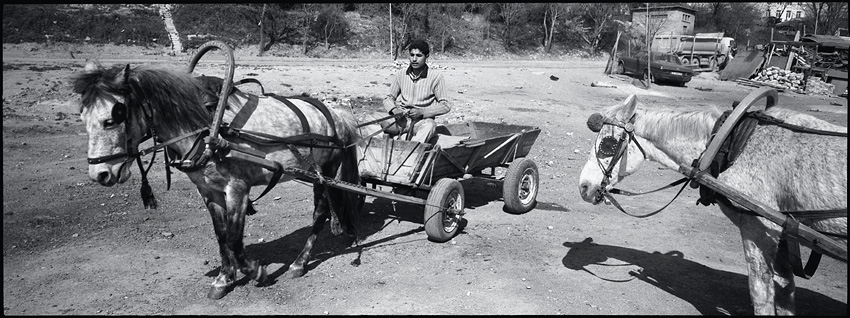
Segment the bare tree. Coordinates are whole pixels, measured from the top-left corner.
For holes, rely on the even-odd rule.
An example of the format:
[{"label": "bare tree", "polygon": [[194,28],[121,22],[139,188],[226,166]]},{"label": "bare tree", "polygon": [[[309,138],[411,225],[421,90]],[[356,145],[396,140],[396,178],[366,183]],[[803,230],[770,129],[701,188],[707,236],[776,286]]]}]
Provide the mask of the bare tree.
[{"label": "bare tree", "polygon": [[813,34],[822,34],[831,35],[836,32],[839,28],[848,28],[848,2],[810,2],[804,3],[803,7],[808,21],[806,25],[811,28]]},{"label": "bare tree", "polygon": [[619,3],[576,3],[574,13],[565,18],[565,23],[570,30],[578,34],[591,55],[595,55],[599,48],[599,43],[603,34],[611,24],[614,16],[621,13],[623,9],[623,4]]},{"label": "bare tree", "polygon": [[318,14],[319,10],[319,5],[311,3],[303,3],[300,8],[301,12],[300,26],[302,35],[302,42],[303,54],[306,54],[312,46],[308,43],[310,38],[310,27],[312,23],[316,18]]},{"label": "bare tree", "polygon": [[412,31],[415,18],[422,14],[426,7],[427,3],[400,3],[392,6],[393,12],[394,38],[397,41],[393,43],[393,60],[396,60],[398,56],[406,46],[411,41]]},{"label": "bare tree", "polygon": [[723,31],[729,36],[736,38],[740,35],[746,34],[746,30],[751,29],[758,24],[760,14],[757,9],[752,3],[736,2],[730,2],[728,12],[723,14],[719,27]]},{"label": "bare tree", "polygon": [[544,3],[544,17],[543,21],[544,37],[544,52],[549,53],[552,47],[554,35],[556,31],[559,18],[569,10],[570,3]]},{"label": "bare tree", "polygon": [[312,29],[313,34],[317,37],[321,38],[328,49],[330,48],[332,43],[337,42],[344,39],[348,26],[342,12],[342,4],[322,4],[318,15],[314,19]]},{"label": "bare tree", "polygon": [[515,34],[520,23],[523,22],[527,12],[526,7],[528,5],[521,3],[497,3],[500,10],[500,16],[502,19],[504,30],[503,28],[502,38],[503,42],[506,47],[512,46],[514,44]]},{"label": "bare tree", "polygon": [[435,36],[439,41],[441,55],[445,52],[446,47],[452,42],[454,32],[462,17],[464,10],[464,4],[456,3],[441,3],[439,4],[428,6],[429,12],[429,23],[431,34]]},{"label": "bare tree", "polygon": [[[273,45],[292,37],[297,34],[297,24],[293,22],[289,12],[285,8],[279,5],[270,5],[265,7],[257,5],[251,6],[256,10],[252,15],[251,20],[256,21],[256,25],[259,26],[264,37],[268,38],[268,42],[264,44],[260,43],[262,52],[269,50]],[[254,17],[260,17],[259,19]]]}]

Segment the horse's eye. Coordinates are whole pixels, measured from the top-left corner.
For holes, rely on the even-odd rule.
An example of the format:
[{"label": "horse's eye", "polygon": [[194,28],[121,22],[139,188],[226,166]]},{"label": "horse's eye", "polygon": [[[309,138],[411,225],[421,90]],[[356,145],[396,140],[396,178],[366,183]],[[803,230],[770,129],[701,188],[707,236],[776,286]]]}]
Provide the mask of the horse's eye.
[{"label": "horse's eye", "polygon": [[103,126],[108,129],[113,128],[120,124],[120,123],[112,119],[108,119],[103,121]]}]

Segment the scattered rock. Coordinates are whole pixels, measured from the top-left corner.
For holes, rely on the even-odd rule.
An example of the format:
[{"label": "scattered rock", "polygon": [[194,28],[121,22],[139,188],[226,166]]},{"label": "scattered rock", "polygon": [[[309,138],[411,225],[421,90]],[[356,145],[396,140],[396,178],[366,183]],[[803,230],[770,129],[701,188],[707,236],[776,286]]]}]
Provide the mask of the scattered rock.
[{"label": "scattered rock", "polygon": [[161,235],[167,238],[170,238],[174,237],[174,234],[170,232],[162,232]]},{"label": "scattered rock", "polygon": [[590,86],[593,87],[598,87],[613,88],[617,88],[617,86],[613,84],[607,82],[597,81],[593,81]]}]

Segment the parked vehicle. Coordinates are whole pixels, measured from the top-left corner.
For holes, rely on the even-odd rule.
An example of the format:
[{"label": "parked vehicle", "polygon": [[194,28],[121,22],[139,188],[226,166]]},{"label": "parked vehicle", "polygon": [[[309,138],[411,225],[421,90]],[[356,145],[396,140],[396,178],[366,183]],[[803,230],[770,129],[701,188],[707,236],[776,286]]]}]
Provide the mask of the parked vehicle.
[{"label": "parked vehicle", "polygon": [[682,35],[656,35],[653,39],[651,50],[657,52],[670,53],[676,55],[684,65],[697,69],[702,68],[706,68],[714,71],[718,71],[724,68],[727,63],[734,57],[737,52],[737,45],[734,39],[730,37],[723,37],[724,33],[698,33],[694,36]]},{"label": "parked vehicle", "polygon": [[678,57],[672,54],[668,53],[651,52],[650,60],[651,70],[647,72],[647,51],[639,51],[630,56],[624,56],[620,57],[616,71],[617,74],[622,74],[629,73],[639,75],[645,80],[651,79],[652,83],[657,80],[671,82],[683,86],[690,81],[694,73],[693,69],[683,66]]}]

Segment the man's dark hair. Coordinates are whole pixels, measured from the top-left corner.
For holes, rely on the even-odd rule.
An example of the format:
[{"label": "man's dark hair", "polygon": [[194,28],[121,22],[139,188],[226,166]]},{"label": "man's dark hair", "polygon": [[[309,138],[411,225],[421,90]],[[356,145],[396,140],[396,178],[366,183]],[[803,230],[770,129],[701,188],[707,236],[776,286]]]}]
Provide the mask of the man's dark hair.
[{"label": "man's dark hair", "polygon": [[426,56],[428,56],[430,52],[430,48],[427,42],[423,40],[419,39],[415,40],[413,40],[408,46],[408,51],[412,50],[413,49],[418,49]]}]

